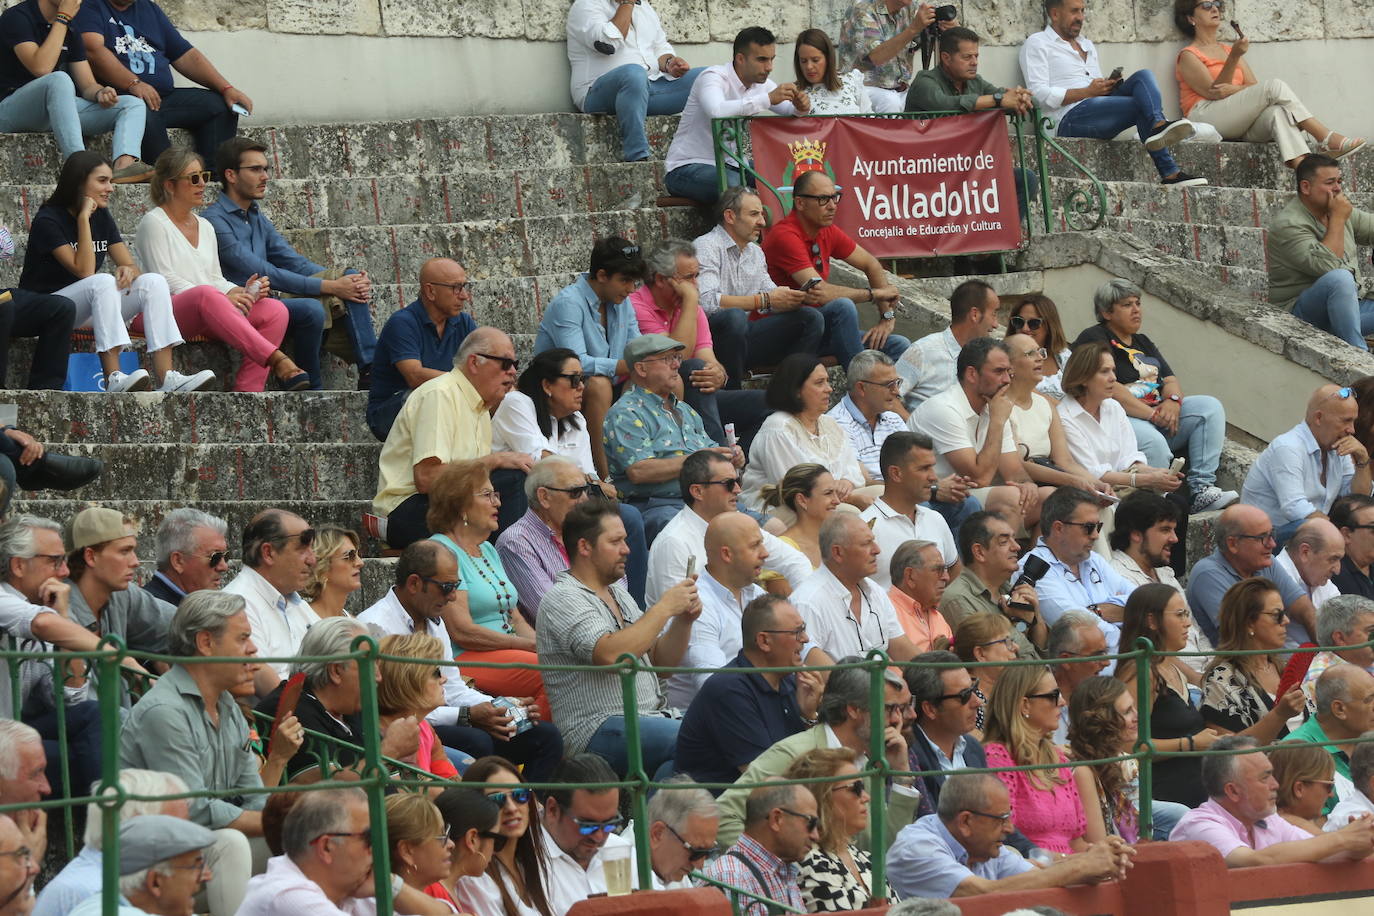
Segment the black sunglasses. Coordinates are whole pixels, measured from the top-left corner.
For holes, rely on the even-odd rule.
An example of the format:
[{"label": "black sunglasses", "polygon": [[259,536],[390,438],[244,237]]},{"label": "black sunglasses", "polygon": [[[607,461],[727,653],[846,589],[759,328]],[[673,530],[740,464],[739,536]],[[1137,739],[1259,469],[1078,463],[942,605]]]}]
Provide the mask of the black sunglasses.
[{"label": "black sunglasses", "polygon": [[585,379],[583,374],[579,372],[574,372],[570,373],[557,373],[554,378],[561,378],[566,380],[572,388],[582,388],[585,384]]},{"label": "black sunglasses", "polygon": [[855,796],[862,797],[867,791],[867,787],[862,779],[855,779],[852,783],[842,784],[838,787],[851,791]]},{"label": "black sunglasses", "polygon": [[567,488],[548,486],[543,487],[543,489],[564,493],[576,499],[591,495],[593,488],[597,485],[589,484],[585,484]]},{"label": "black sunglasses", "polygon": [[802,819],[806,822],[806,827],[808,832],[818,829],[820,818],[816,815],[809,815],[794,811],[785,807],[779,807],[778,810],[788,815]]},{"label": "black sunglasses", "polygon": [[1080,527],[1088,536],[1095,536],[1099,534],[1104,526],[1102,522],[1079,522],[1065,521],[1061,523],[1067,526]]},{"label": "black sunglasses", "polygon": [[1026,698],[1043,699],[1047,700],[1057,705],[1061,697],[1061,691],[1057,688],[1050,691],[1042,693],[1030,694],[1026,695]]},{"label": "black sunglasses", "polygon": [[476,353],[477,356],[499,363],[500,367],[503,372],[516,370],[519,366],[519,360],[515,358],[511,358],[483,353]]},{"label": "black sunglasses", "polygon": [[298,538],[301,547],[306,548],[310,547],[316,536],[316,531],[312,528],[308,528],[296,534],[285,535],[270,539],[272,543],[284,543],[294,538]]},{"label": "black sunglasses", "polygon": [[793,197],[813,200],[823,205],[829,203],[838,204],[842,196],[842,190],[836,190],[832,195],[819,195],[794,193]]},{"label": "black sunglasses", "polygon": [[970,686],[961,690],[954,694],[945,694],[941,695],[936,698],[937,703],[949,699],[958,699],[962,705],[967,705],[978,691],[979,683],[979,678],[973,678]]},{"label": "black sunglasses", "polygon": [[438,588],[443,596],[447,597],[452,595],[455,591],[461,587],[461,581],[442,581],[426,576],[420,576],[421,580],[426,583],[431,584]]},{"label": "black sunglasses", "polygon": [[531,790],[526,788],[516,788],[506,792],[496,792],[485,796],[499,807],[503,807],[508,797],[513,800],[516,804],[525,804],[529,802],[532,794]]},{"label": "black sunglasses", "polygon": [[226,560],[229,555],[227,551],[215,551],[208,555],[203,555],[210,567],[216,567]]},{"label": "black sunglasses", "polygon": [[689,861],[700,861],[705,859],[715,852],[716,846],[702,847],[693,846],[689,843],[670,825],[664,822],[664,825],[681,844],[687,850]]},{"label": "black sunglasses", "polygon": [[719,485],[724,489],[732,492],[741,489],[741,483],[738,477],[731,477],[720,480],[709,480],[702,483],[707,486],[714,485]]},{"label": "black sunglasses", "polygon": [[1043,324],[1043,319],[1039,318],[1025,318],[1021,316],[1014,316],[1008,321],[1009,329],[1014,333],[1024,329],[1034,331],[1039,330]]}]

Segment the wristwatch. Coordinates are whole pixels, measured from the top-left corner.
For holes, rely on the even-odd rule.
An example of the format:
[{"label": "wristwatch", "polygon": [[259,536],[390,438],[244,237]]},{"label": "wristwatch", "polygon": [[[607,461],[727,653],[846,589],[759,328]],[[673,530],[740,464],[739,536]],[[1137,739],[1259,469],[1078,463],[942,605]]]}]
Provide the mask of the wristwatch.
[{"label": "wristwatch", "polygon": [[891,320],[895,318],[895,310],[889,309],[883,312],[882,312],[880,316],[882,320]]},{"label": "wristwatch", "polygon": [[1005,94],[1005,90],[999,89],[992,94],[994,101],[994,107],[1001,107],[1002,105]]},{"label": "wristwatch", "polygon": [[470,715],[471,711],[471,707],[466,706],[458,707],[457,725],[463,727],[469,727],[471,723]]},{"label": "wristwatch", "polygon": [[932,484],[929,488],[929,502],[936,502],[938,493],[938,484]]},{"label": "wristwatch", "polygon": [[1177,394],[1172,394],[1174,395],[1169,395],[1167,399],[1181,405],[1183,398]]}]

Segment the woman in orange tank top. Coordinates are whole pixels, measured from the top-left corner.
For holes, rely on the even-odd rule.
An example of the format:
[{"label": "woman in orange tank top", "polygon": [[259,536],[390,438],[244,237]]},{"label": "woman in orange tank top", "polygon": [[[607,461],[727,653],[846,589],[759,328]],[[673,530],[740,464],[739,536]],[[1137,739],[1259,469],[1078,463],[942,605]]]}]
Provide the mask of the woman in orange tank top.
[{"label": "woman in orange tank top", "polygon": [[1214,125],[1224,139],[1276,143],[1286,165],[1294,169],[1309,152],[1304,132],[1317,141],[1316,152],[1338,159],[1359,149],[1365,142],[1364,138],[1350,137],[1334,132],[1315,119],[1284,81],[1272,78],[1261,83],[1243,58],[1250,44],[1242,35],[1232,44],[1222,44],[1217,36],[1225,15],[1225,0],[1175,0],[1174,17],[1178,29],[1195,40],[1179,52],[1176,68],[1182,112],[1191,121]]}]

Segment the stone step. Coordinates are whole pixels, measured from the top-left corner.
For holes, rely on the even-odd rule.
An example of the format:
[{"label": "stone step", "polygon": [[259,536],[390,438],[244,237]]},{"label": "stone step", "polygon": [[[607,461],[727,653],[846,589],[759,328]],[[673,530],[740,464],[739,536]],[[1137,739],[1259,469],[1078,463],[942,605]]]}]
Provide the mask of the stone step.
[{"label": "stone step", "polygon": [[1132,216],[1108,216],[1104,227],[1135,236],[1162,252],[1208,264],[1235,266],[1261,271],[1266,269],[1264,230],[1250,227],[1178,223],[1136,218]]}]

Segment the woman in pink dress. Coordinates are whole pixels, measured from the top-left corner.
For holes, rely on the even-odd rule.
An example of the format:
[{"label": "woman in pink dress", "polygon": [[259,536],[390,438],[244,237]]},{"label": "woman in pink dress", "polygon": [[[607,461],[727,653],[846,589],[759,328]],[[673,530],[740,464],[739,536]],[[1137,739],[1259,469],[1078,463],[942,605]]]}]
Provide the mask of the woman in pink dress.
[{"label": "woman in pink dress", "polygon": [[[984,733],[984,746],[989,767],[1068,763],[1063,750],[1053,744],[1052,737],[1060,722],[1060,709],[1066,704],[1048,667],[1024,666],[1004,668],[989,698]],[[1086,850],[1090,844],[1105,840],[1106,832],[1097,797],[1083,798],[1068,765],[1053,769],[996,773],[1008,788],[1015,826],[1034,844],[1052,853],[1067,854]]]}]

